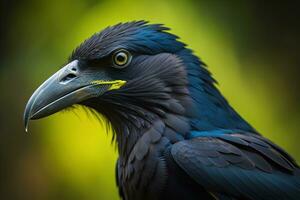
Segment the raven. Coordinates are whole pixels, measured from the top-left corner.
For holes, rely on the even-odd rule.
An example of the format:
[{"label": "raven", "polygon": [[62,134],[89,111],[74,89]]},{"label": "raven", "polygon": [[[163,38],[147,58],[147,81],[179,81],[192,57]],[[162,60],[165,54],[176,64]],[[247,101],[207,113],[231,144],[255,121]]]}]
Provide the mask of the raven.
[{"label": "raven", "polygon": [[293,158],[281,148],[261,135],[233,109],[215,86],[215,81],[203,62],[174,35],[170,33],[169,29],[160,24],[150,24],[145,21],[133,21],[112,26],[94,34],[77,47],[72,53],[67,64],[47,80],[33,93],[26,106],[24,116],[26,130],[30,119],[37,119],[48,116],[74,104],[83,105],[96,111],[106,117],[112,126],[119,153],[119,157],[116,166],[116,179],[120,195],[124,200],[157,199],[268,199],[276,200],[289,199],[300,199],[300,170]]}]

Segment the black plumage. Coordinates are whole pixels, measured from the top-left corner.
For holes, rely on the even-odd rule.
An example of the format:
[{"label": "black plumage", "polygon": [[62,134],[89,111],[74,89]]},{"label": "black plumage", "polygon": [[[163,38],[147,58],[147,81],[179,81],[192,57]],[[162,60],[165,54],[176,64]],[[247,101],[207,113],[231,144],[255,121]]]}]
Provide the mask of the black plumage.
[{"label": "black plumage", "polygon": [[[69,60],[69,64],[47,81],[38,89],[30,100],[26,108],[25,119],[26,125],[29,119],[37,119],[51,114],[73,104],[80,104],[91,108],[104,115],[112,125],[118,147],[119,157],[116,168],[116,178],[121,197],[126,200],[143,199],[286,199],[300,199],[300,177],[298,165],[284,150],[262,136],[241,117],[228,103],[215,86],[215,81],[203,63],[183,43],[178,41],[178,37],[168,32],[169,29],[159,25],[150,25],[143,21],[115,25],[95,34],[80,45],[72,54]],[[123,59],[128,59],[126,65],[117,67],[114,59],[118,52],[122,52]],[[46,98],[51,95],[51,102]]]}]

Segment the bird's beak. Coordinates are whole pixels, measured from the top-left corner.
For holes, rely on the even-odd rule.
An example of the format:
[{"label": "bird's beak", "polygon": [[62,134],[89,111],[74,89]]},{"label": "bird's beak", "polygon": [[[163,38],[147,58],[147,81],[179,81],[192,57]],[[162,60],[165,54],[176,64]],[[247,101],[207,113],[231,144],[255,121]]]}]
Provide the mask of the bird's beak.
[{"label": "bird's beak", "polygon": [[24,116],[25,130],[27,131],[29,119],[37,119],[45,117],[55,113],[61,110],[74,104],[79,103],[90,98],[96,97],[100,95],[109,90],[117,89],[124,85],[127,81],[119,80],[109,80],[105,79],[105,76],[98,73],[94,73],[81,71],[78,65],[78,61],[76,60],[70,63],[64,67],[54,74],[39,87],[33,94],[30,98],[27,104],[25,109]]}]

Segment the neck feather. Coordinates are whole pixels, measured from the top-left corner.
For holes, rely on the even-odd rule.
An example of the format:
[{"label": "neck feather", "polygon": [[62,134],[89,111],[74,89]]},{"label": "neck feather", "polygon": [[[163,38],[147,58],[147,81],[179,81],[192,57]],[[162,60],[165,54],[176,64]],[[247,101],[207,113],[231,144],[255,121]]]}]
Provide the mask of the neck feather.
[{"label": "neck feather", "polygon": [[[174,55],[170,55],[160,64],[161,68],[156,68],[143,66],[144,73],[147,74],[131,81],[124,87],[116,91],[107,94],[101,97],[99,106],[94,107],[97,111],[105,115],[111,123],[116,134],[116,139],[120,156],[125,158],[142,135],[153,126],[154,122],[161,121],[175,134],[179,134],[183,138],[192,130],[196,130],[203,131],[219,129],[239,129],[256,133],[255,130],[244,120],[233,109],[215,86],[215,82],[203,63],[186,48]],[[155,63],[154,59],[151,63]]]}]

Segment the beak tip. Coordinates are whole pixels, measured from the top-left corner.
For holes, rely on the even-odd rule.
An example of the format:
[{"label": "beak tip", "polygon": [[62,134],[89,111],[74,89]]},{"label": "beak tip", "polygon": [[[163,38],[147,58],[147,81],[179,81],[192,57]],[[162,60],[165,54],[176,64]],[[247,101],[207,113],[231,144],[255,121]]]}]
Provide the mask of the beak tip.
[{"label": "beak tip", "polygon": [[28,124],[29,120],[25,121],[25,132],[28,133]]},{"label": "beak tip", "polygon": [[25,132],[27,133],[28,131],[29,120],[31,119],[31,108],[30,109],[28,108],[32,106],[30,106],[26,105],[26,106],[23,119],[24,123]]},{"label": "beak tip", "polygon": [[24,124],[25,132],[28,133],[28,128],[29,120],[24,120]]}]

